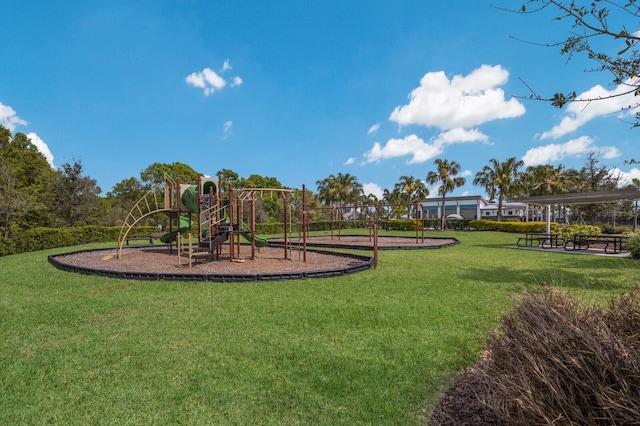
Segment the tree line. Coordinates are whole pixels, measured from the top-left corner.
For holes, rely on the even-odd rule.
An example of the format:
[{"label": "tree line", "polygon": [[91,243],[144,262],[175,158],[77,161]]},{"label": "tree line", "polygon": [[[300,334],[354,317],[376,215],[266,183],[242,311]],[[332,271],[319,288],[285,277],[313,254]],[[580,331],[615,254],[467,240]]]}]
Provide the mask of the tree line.
[{"label": "tree line", "polygon": [[[165,174],[184,183],[195,183],[201,174],[185,163],[154,163],[141,171],[139,177],[130,177],[119,182],[104,195],[94,179],[85,175],[81,161],[75,160],[55,170],[24,133],[12,133],[0,125],[0,224],[6,239],[14,232],[35,227],[69,227],[89,225],[119,226],[133,205],[148,191],[163,182]],[[385,205],[385,217],[390,218],[416,217],[415,204],[431,195],[427,185],[436,186],[437,195],[444,203],[446,196],[466,183],[466,178],[460,175],[461,165],[455,161],[437,158],[433,164],[434,168],[422,177],[402,175],[392,188],[383,190],[382,198],[364,193],[363,186],[354,175],[339,173],[316,181],[316,192],[307,189],[306,200],[312,220],[329,218],[329,210],[321,207],[342,207],[357,205]],[[490,200],[498,203],[498,220],[502,219],[502,203],[511,197],[526,195],[545,195],[613,189],[619,186],[621,177],[599,163],[597,153],[589,153],[582,168],[576,169],[550,165],[524,166],[523,162],[513,157],[502,161],[492,158],[474,177],[473,184],[483,188]],[[571,211],[575,220],[592,223],[607,222],[614,218],[630,218],[633,214],[633,207],[630,202],[571,206]],[[216,174],[223,190],[231,185],[235,188],[263,188],[284,189],[283,185],[276,178],[253,175],[245,178],[228,169],[221,169]],[[256,220],[261,223],[282,221],[285,207],[281,197],[270,195],[256,199]],[[302,197],[298,189],[290,199],[291,214],[295,216]],[[160,225],[167,219],[161,216],[147,218],[147,225]],[[640,186],[640,181],[634,180],[635,186]]]}]

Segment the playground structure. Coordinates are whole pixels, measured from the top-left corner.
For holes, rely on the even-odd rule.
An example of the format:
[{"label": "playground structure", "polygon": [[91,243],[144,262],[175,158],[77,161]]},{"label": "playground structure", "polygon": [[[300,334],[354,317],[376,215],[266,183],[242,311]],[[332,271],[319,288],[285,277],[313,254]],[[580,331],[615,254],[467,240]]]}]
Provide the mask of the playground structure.
[{"label": "playground structure", "polygon": [[[229,259],[233,262],[240,251],[240,236],[251,243],[251,259],[255,258],[256,249],[267,245],[267,239],[255,234],[255,204],[257,193],[278,192],[284,199],[284,204],[287,205],[287,199],[293,191],[289,189],[259,188],[235,189],[230,185],[227,191],[222,191],[219,179],[199,177],[197,184],[182,184],[165,175],[163,183],[148,191],[131,209],[121,227],[118,242],[118,258],[122,257],[122,249],[132,229],[145,217],[162,212],[169,215],[169,230],[159,238],[163,242],[168,244],[171,252],[175,243],[179,261],[183,254],[185,242],[184,234],[187,234],[189,267],[195,257],[209,257],[213,260],[219,258],[224,242],[229,242]],[[243,221],[244,206],[249,203],[249,225]],[[285,240],[287,236],[288,215],[285,207]],[[196,244],[194,249],[192,229],[196,225]],[[283,256],[287,257],[288,245],[285,244]]]},{"label": "playground structure", "polygon": [[[291,243],[288,233],[291,227],[291,212],[287,202],[293,195],[292,189],[257,188],[234,189],[231,185],[223,193],[219,179],[199,177],[197,184],[181,184],[165,175],[163,183],[150,190],[136,203],[127,216],[121,228],[118,246],[118,259],[122,254],[122,249],[131,229],[145,217],[160,212],[166,212],[170,216],[168,232],[161,236],[160,241],[168,244],[171,252],[175,243],[178,254],[178,265],[184,253],[187,253],[189,267],[195,258],[208,258],[218,260],[222,252],[223,243],[229,242],[229,261],[239,261],[241,237],[251,243],[251,260],[255,259],[255,250],[267,245],[267,239],[255,234],[255,204],[257,195],[263,196],[263,192],[276,193],[283,198],[284,210],[283,222],[284,238],[273,239],[273,245],[283,247],[283,257],[288,259]],[[330,238],[340,240],[342,236],[343,223],[352,222],[353,216],[357,214],[358,220],[366,224],[370,244],[373,251],[373,266],[377,268],[378,258],[378,234],[380,217],[392,207],[417,208],[418,204],[389,204],[336,206],[307,209],[305,197],[306,190],[303,184],[298,227],[298,247],[302,253],[302,261],[306,261],[307,245],[313,245],[307,237],[309,232],[308,215],[311,210],[330,210]],[[425,240],[424,229],[421,225],[420,219],[416,217],[415,236],[416,248]],[[244,205],[249,205],[249,225],[243,221]],[[195,243],[191,230],[194,224],[192,214],[196,217],[196,234]],[[352,219],[345,219],[345,212],[351,212]]]},{"label": "playground structure", "polygon": [[[227,282],[237,282],[321,278],[345,275],[377,267],[379,245],[381,250],[442,248],[457,244],[457,239],[448,237],[425,237],[421,220],[416,219],[414,236],[378,236],[379,220],[387,206],[335,206],[308,209],[305,198],[306,191],[303,184],[301,200],[289,189],[251,188],[220,191],[221,183],[209,178],[200,178],[195,185],[178,183],[166,178],[164,182],[146,193],[129,212],[121,228],[117,248],[88,250],[49,256],[49,263],[62,270],[122,279]],[[265,239],[256,235],[255,204],[257,195],[262,197],[264,192],[276,193],[284,199],[283,220],[283,237]],[[131,230],[145,217],[161,212],[169,215],[169,225],[160,238],[169,248],[150,245],[126,248],[126,256],[122,256],[123,248]],[[368,235],[359,230],[352,236],[342,232],[355,226],[368,229]],[[373,251],[373,256],[350,253],[342,249]],[[317,222],[307,220],[320,212],[323,219]],[[183,269],[185,252],[188,257],[188,272]],[[297,228],[298,239],[291,238],[292,228]],[[211,261],[202,261],[192,265],[192,260],[200,257]],[[324,231],[313,236],[308,235],[311,227],[313,231]],[[178,261],[174,263],[174,244],[178,254]],[[240,244],[240,238],[246,239],[250,244]],[[224,245],[228,242],[228,256],[224,252]],[[296,251],[298,262],[289,254]],[[293,215],[294,203],[297,208],[297,217]],[[353,210],[347,219],[343,213]]]}]

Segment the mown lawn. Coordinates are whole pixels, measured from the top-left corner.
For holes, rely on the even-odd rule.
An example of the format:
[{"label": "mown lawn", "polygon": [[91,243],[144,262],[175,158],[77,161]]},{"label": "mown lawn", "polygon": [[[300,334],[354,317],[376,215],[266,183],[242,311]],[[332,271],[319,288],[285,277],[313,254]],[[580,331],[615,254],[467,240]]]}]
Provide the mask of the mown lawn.
[{"label": "mown lawn", "polygon": [[430,233],[458,238],[462,244],[444,249],[381,251],[379,268],[348,276],[314,280],[244,283],[158,282],[119,280],[62,272],[47,264],[47,255],[72,250],[78,247],[0,257],[0,424],[400,424],[423,424],[440,395],[463,369],[473,364],[482,350],[482,343],[496,327],[501,314],[510,308],[510,296],[546,283],[574,291],[587,302],[607,302],[610,297],[633,288],[640,274],[636,262],[625,259],[511,249],[518,237],[510,233]]}]

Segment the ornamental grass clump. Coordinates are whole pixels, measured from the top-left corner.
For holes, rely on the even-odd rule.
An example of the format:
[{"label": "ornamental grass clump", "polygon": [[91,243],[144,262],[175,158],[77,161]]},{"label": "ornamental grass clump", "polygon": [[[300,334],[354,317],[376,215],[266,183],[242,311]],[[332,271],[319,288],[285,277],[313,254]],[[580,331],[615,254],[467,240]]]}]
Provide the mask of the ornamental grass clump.
[{"label": "ornamental grass clump", "polygon": [[569,294],[544,287],[538,294],[527,293],[514,303],[514,311],[502,318],[500,330],[486,342],[487,358],[479,366],[489,386],[489,391],[478,397],[508,422],[521,425],[609,425],[613,424],[640,425],[640,289],[612,300],[607,309],[597,306],[584,306]]}]

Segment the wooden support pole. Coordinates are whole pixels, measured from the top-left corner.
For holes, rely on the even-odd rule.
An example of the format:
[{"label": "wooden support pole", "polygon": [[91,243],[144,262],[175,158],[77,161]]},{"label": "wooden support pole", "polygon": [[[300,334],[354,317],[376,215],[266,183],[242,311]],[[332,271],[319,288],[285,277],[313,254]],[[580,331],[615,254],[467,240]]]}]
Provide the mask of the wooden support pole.
[{"label": "wooden support pole", "polygon": [[303,262],[306,262],[307,258],[306,257],[307,252],[306,251],[306,247],[307,225],[307,221],[306,198],[306,188],[304,184],[302,186],[302,217],[303,249]]}]

